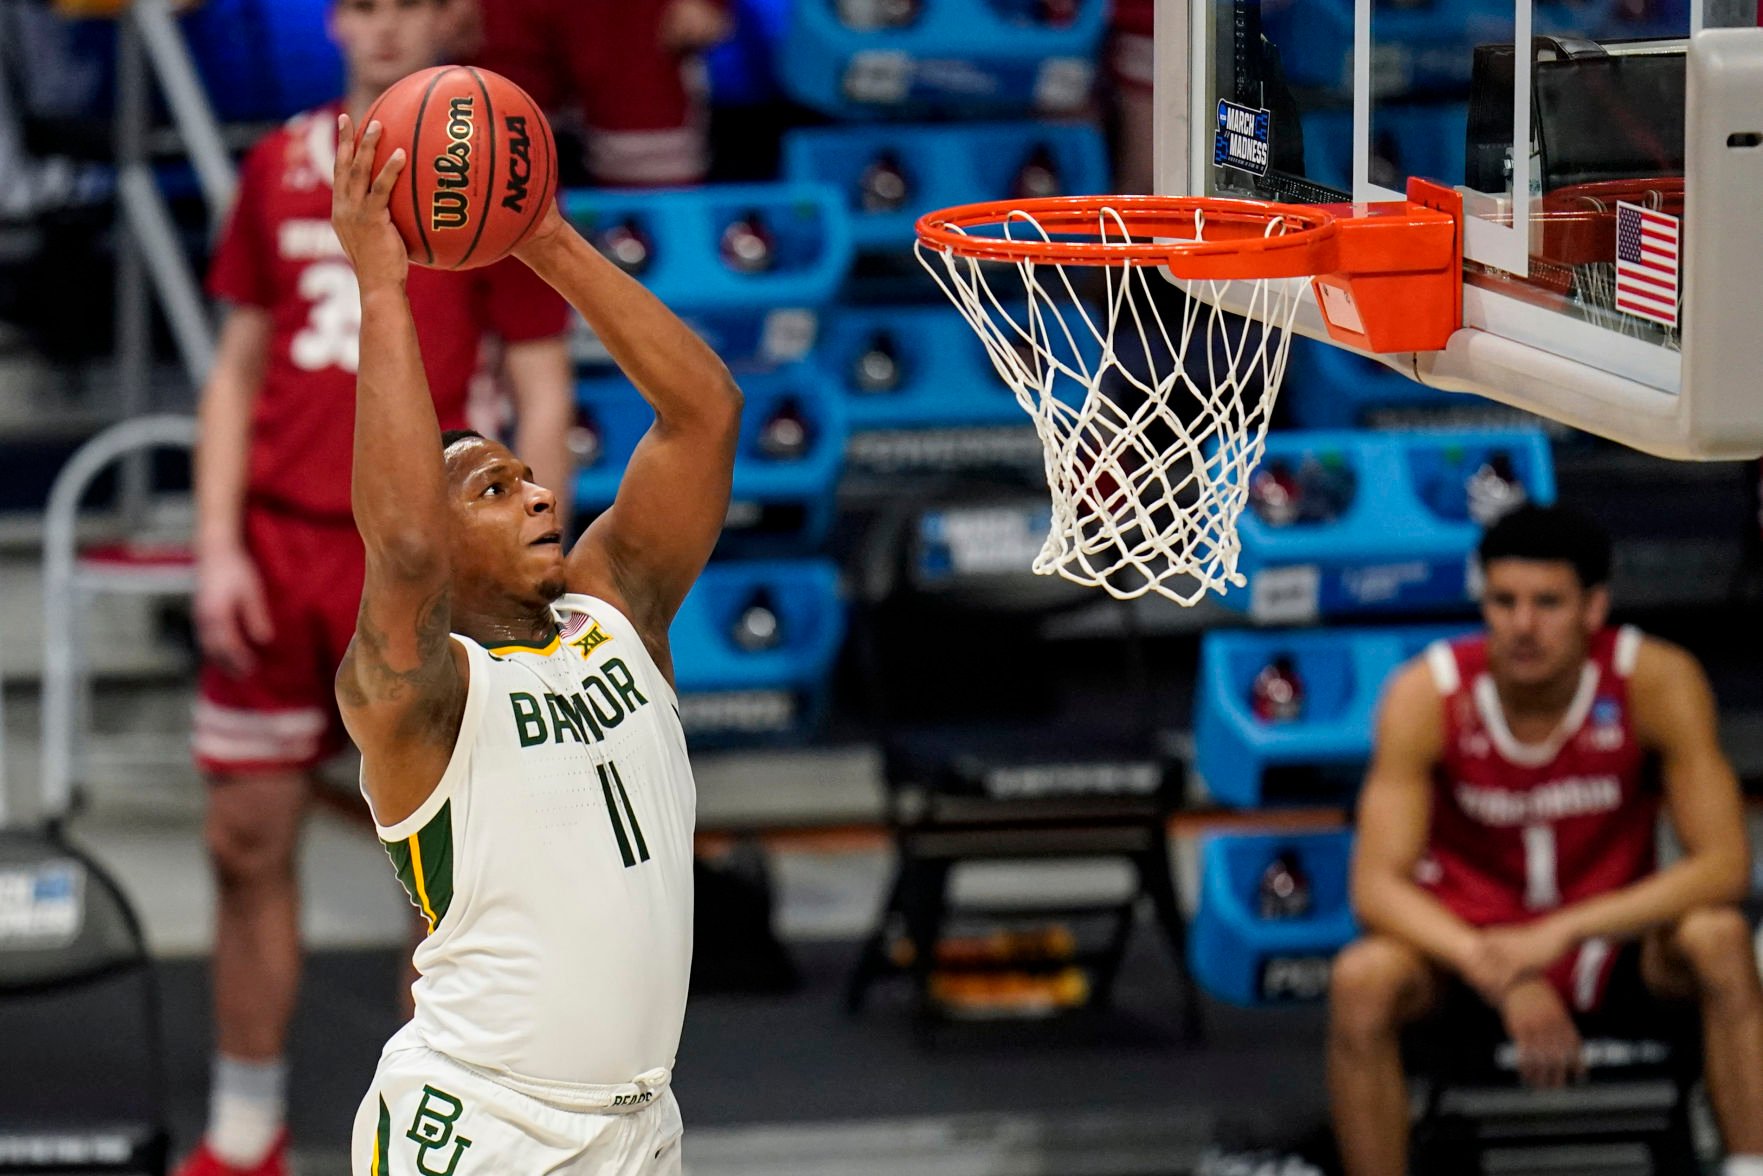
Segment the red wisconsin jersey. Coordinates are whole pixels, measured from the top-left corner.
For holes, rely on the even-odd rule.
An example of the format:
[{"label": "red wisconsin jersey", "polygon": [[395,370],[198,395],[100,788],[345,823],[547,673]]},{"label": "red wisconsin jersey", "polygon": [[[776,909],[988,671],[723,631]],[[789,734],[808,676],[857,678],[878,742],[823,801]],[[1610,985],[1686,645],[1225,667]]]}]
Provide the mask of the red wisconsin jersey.
[{"label": "red wisconsin jersey", "polygon": [[1425,656],[1445,709],[1444,749],[1434,770],[1428,849],[1416,879],[1457,915],[1478,926],[1520,922],[1631,884],[1654,871],[1660,788],[1649,754],[1637,744],[1629,709],[1628,684],[1642,636],[1636,628],[1604,629],[1595,636],[1577,690],[1558,728],[1543,743],[1521,744],[1510,733],[1487,663],[1485,639],[1479,637],[1431,646]]},{"label": "red wisconsin jersey", "polygon": [[[299,116],[255,146],[242,167],[236,206],[216,247],[209,277],[210,292],[229,303],[263,308],[272,318],[272,339],[252,424],[248,494],[252,499],[317,517],[347,519],[360,321],[358,285],[329,221],[338,106],[328,106]],[[410,266],[407,291],[441,428],[465,427],[467,395],[486,332],[515,343],[561,334],[567,327],[567,306],[557,294],[521,262],[509,259],[490,267],[458,273]]]}]

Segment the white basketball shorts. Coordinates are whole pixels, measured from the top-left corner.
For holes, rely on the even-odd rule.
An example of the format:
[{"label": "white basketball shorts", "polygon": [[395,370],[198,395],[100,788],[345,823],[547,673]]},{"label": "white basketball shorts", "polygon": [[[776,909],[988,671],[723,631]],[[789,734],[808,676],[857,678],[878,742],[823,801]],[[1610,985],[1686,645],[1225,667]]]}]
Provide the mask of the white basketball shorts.
[{"label": "white basketball shorts", "polygon": [[352,1176],[513,1176],[539,1172],[564,1176],[677,1176],[681,1172],[680,1143],[683,1126],[677,1103],[666,1084],[608,1088],[610,1107],[594,1110],[578,1109],[514,1089],[421,1044],[404,1031],[390,1041],[355,1118],[351,1148]]}]

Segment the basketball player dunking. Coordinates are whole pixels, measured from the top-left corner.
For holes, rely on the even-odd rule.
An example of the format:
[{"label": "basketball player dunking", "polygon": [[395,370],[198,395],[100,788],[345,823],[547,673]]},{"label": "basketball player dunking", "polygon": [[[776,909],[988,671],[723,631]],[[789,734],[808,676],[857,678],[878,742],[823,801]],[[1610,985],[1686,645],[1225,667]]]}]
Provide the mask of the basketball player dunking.
[{"label": "basketball player dunking", "polygon": [[352,486],[354,512],[368,555],[358,628],[336,681],[341,712],[363,755],[362,782],[383,842],[431,930],[416,952],[415,1018],[388,1043],[354,1126],[354,1172],[637,1174],[678,1172],[681,1119],[667,1085],[683,1022],[691,949],[694,786],[671,683],[668,624],[710,555],[727,510],[741,395],[717,357],[653,296],[598,255],[552,209],[517,256],[573,303],[655,411],[655,422],[630,459],[616,500],[565,556],[551,495],[505,447],[470,433],[440,434],[404,292],[408,256],[386,208],[404,154],[370,175],[379,126],[369,126],[358,150],[347,118],[340,121],[333,222],[359,278],[362,315]]},{"label": "basketball player dunking", "polygon": [[[1402,1176],[1407,1172],[1408,1104],[1398,1032],[1454,994],[1492,1006],[1515,1044],[1521,1075],[1532,1085],[1557,1086],[1582,1072],[1579,1020],[1645,1008],[1634,995],[1697,1000],[1704,1025],[1707,1085],[1728,1153],[1727,1176],[1763,1176],[1763,997],[1747,924],[1736,906],[1747,889],[1750,860],[1739,788],[1717,742],[1715,702],[1700,666],[1685,651],[1629,628],[1607,628],[1610,541],[1591,518],[1564,508],[1528,506],[1495,523],[1482,542],[1484,636],[1435,645],[1392,678],[1379,716],[1374,759],[1359,807],[1352,899],[1367,936],[1336,959],[1330,997],[1329,1084],[1337,1137],[1347,1176]],[[1681,860],[1659,870],[1653,856],[1661,799],[1684,851]]]}]

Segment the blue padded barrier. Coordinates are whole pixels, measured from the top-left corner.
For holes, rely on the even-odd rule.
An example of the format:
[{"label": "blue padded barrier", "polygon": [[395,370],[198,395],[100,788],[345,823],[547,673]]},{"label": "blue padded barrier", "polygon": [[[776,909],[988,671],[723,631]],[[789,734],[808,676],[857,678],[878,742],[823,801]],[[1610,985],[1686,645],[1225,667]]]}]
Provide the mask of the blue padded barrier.
[{"label": "blue padded barrier", "polygon": [[1239,568],[1248,578],[1248,587],[1229,591],[1223,603],[1265,622],[1307,622],[1323,616],[1460,608],[1470,603],[1469,561],[1482,529],[1468,518],[1465,480],[1495,452],[1507,453],[1531,500],[1547,503],[1555,498],[1554,468],[1548,439],[1541,430],[1516,428],[1405,433],[1306,431],[1270,434],[1261,467],[1280,459],[1297,471],[1306,458],[1334,458],[1353,472],[1358,489],[1342,512],[1330,520],[1273,526],[1249,507],[1238,522],[1242,546]]},{"label": "blue padded barrier", "polygon": [[[1434,640],[1463,634],[1465,625],[1355,629],[1336,628],[1294,631],[1216,631],[1203,637],[1194,711],[1194,772],[1210,796],[1219,803],[1238,808],[1259,808],[1273,799],[1294,800],[1292,776],[1300,788],[1325,788],[1331,795],[1301,798],[1339,800],[1356,788],[1371,751],[1375,708],[1388,675]],[[1299,719],[1268,723],[1255,717],[1250,706],[1251,686],[1260,670],[1280,655],[1289,656],[1305,688],[1306,706]],[[1283,784],[1289,794],[1276,797]]]},{"label": "blue padded barrier", "polygon": [[[811,733],[824,715],[831,671],[844,636],[847,620],[836,565],[821,559],[719,561],[707,567],[684,602],[670,629],[683,724],[694,745],[800,737]],[[774,648],[755,651],[744,649],[731,637],[740,615],[759,588],[768,593],[779,623],[780,643]]]},{"label": "blue padded barrier", "polygon": [[[1196,980],[1211,995],[1234,1005],[1252,1006],[1314,1000],[1326,995],[1331,957],[1358,936],[1347,893],[1352,837],[1351,830],[1318,832],[1212,835],[1201,842],[1201,897],[1189,936],[1189,958]],[[1262,919],[1255,905],[1261,875],[1281,851],[1293,851],[1309,879],[1314,907],[1308,915],[1286,919]]]},{"label": "blue padded barrier", "polygon": [[[720,185],[655,191],[583,189],[563,193],[562,211],[592,242],[601,231],[630,219],[649,238],[653,253],[648,267],[640,276],[647,287],[704,335],[732,367],[779,364],[802,358],[812,346],[819,308],[835,295],[854,256],[849,221],[841,195],[830,186],[808,183]],[[728,225],[756,210],[775,240],[774,263],[766,272],[743,273],[722,260],[720,242]],[[595,354],[578,340],[578,358]]]},{"label": "blue padded barrier", "polygon": [[868,30],[851,28],[840,20],[833,0],[794,0],[777,59],[778,82],[793,98],[825,114],[844,119],[949,114],[971,117],[984,114],[1077,112],[1088,100],[1107,13],[1107,0],[1077,0],[1075,18],[1066,24],[1043,23],[1031,15],[1035,6],[1022,0],[919,0],[918,16],[908,27]]},{"label": "blue padded barrier", "polygon": [[[733,477],[733,494],[721,550],[771,555],[816,546],[826,538],[835,516],[834,493],[842,466],[848,424],[842,399],[827,389],[816,367],[797,363],[773,372],[749,374],[739,380],[746,399]],[[601,451],[597,461],[576,474],[576,504],[584,518],[611,505],[630,455],[653,420],[652,411],[625,377],[612,374],[578,381],[578,402],[591,413],[600,433]],[[792,459],[770,458],[760,451],[757,438],[765,422],[786,398],[794,398],[807,425],[808,443],[803,455]]]},{"label": "blue padded barrier", "polygon": [[[1063,189],[1068,195],[1105,193],[1110,183],[1106,148],[1097,128],[1080,124],[992,123],[939,126],[874,125],[808,128],[789,132],[783,143],[783,169],[786,179],[834,184],[843,195],[851,217],[852,234],[859,250],[909,250],[915,240],[914,223],[925,211],[961,203],[1010,198],[1016,171],[1043,145],[1057,165]],[[865,172],[884,152],[894,154],[909,185],[906,200],[898,211],[864,212],[860,185]]]}]

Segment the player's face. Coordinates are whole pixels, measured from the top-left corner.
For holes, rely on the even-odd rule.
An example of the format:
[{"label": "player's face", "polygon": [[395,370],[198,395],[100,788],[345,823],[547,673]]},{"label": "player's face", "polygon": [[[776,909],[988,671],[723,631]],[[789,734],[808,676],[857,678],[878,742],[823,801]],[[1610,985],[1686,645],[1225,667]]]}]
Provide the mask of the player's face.
[{"label": "player's face", "polygon": [[330,32],[345,61],[352,87],[380,92],[408,74],[436,64],[446,46],[443,39],[447,32],[442,5],[435,0],[335,0],[330,13]]},{"label": "player's face", "polygon": [[564,593],[565,561],[554,494],[532,482],[532,471],[500,443],[481,439],[468,439],[455,443],[445,454],[453,509],[452,562],[454,582],[473,595],[528,604],[546,603]]},{"label": "player's face", "polygon": [[1497,681],[1519,686],[1541,686],[1577,676],[1587,654],[1592,635],[1604,624],[1609,600],[1603,587],[1587,589],[1581,585],[1571,563],[1553,560],[1499,559],[1489,563],[1481,609],[1487,626],[1490,669]]}]

